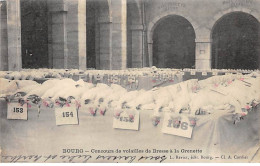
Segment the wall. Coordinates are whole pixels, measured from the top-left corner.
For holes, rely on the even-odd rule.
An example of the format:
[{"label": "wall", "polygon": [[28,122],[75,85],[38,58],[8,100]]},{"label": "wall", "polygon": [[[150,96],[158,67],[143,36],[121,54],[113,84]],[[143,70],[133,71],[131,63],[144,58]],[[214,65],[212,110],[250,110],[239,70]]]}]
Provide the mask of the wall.
[{"label": "wall", "polygon": [[86,58],[87,54],[86,45],[86,36],[87,38],[86,29],[86,1],[84,0],[66,0],[66,1],[68,9],[66,20],[67,19],[66,25],[67,35],[68,58],[68,63],[67,68],[73,68],[82,69],[82,70],[86,69]]},{"label": "wall", "polygon": [[138,68],[143,67],[143,62],[142,64],[143,58],[143,33],[144,27],[142,21],[143,17],[142,10],[142,1],[138,0],[128,0],[127,3],[127,59],[128,67]]},{"label": "wall", "polygon": [[7,17],[6,2],[2,1],[0,3],[0,71],[4,70],[8,70],[8,59],[7,54],[8,56],[7,38]]},{"label": "wall", "polygon": [[21,46],[21,17],[20,4],[20,0],[8,0],[7,3],[7,33],[8,39],[7,43],[8,47],[8,70],[13,71],[19,71],[22,69],[22,65]]},{"label": "wall", "polygon": [[184,17],[192,24],[196,34],[196,68],[211,68],[211,32],[214,25],[219,18],[228,13],[235,11],[241,11],[253,15],[256,19],[260,20],[260,1],[256,0],[217,0],[213,1],[209,0],[159,0],[147,0],[145,4],[146,8],[146,18],[145,20],[147,29],[147,39],[145,45],[147,46],[145,50],[149,65],[152,66],[152,41],[153,31],[157,24],[159,20],[166,16],[173,15],[179,15]]}]

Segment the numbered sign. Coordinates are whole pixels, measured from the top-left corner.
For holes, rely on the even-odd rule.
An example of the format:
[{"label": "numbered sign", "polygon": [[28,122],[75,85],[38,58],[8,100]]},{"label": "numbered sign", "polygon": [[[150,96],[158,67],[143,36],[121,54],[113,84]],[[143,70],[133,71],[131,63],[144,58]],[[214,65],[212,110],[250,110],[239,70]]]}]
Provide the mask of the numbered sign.
[{"label": "numbered sign", "polygon": [[[162,130],[163,133],[174,135],[189,138],[191,138],[192,134],[193,127],[190,126],[190,122],[188,117],[184,116],[182,117],[180,121],[176,120],[177,119],[172,118],[172,114],[170,113],[166,113],[164,118]],[[177,123],[179,124],[176,124]]]},{"label": "numbered sign", "polygon": [[59,107],[55,108],[56,124],[57,125],[77,125],[78,123],[78,117],[77,110],[75,106],[69,106],[71,107],[64,106],[63,108]]},{"label": "numbered sign", "polygon": [[123,129],[132,130],[139,130],[139,112],[137,111],[133,111],[132,113],[128,113],[125,111],[120,113],[115,113],[115,115],[113,119],[113,128]]},{"label": "numbered sign", "polygon": [[27,105],[26,103],[21,106],[21,104],[17,102],[10,102],[12,103],[8,103],[7,118],[8,119],[26,120],[28,119]]},{"label": "numbered sign", "polygon": [[202,76],[207,76],[207,72],[202,72]]}]

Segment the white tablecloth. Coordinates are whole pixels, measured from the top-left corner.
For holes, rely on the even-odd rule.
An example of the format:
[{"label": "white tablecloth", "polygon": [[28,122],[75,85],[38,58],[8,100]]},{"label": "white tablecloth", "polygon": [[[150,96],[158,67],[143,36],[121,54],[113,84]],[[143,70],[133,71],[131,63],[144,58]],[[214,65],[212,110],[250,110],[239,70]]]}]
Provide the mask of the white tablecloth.
[{"label": "white tablecloth", "polygon": [[[151,116],[151,110],[144,110],[140,111],[140,126],[139,131],[113,129],[113,112],[109,110],[105,116],[88,116],[83,110],[79,110],[78,114],[79,118],[79,125],[56,126],[54,110],[45,108],[41,110],[40,116],[38,117],[37,109],[33,107],[28,110],[28,120],[7,120],[6,115],[6,103],[2,100],[0,104],[1,118],[1,140],[2,156],[25,155],[63,155],[62,149],[73,149],[78,148],[88,152],[93,157],[87,162],[113,162],[113,161],[105,159],[94,160],[98,154],[91,153],[91,149],[103,150],[130,149],[138,149],[142,150],[151,149],[163,150],[176,149],[181,151],[182,149],[191,150],[202,149],[202,153],[195,154],[200,158],[202,156],[212,156],[213,160],[206,159],[200,160],[195,159],[191,160],[190,158],[186,160],[173,158],[177,155],[182,156],[189,156],[193,154],[181,153],[168,154],[160,153],[144,153],[126,154],[129,155],[136,155],[137,158],[142,156],[159,155],[168,157],[162,162],[250,162],[259,161],[259,139],[260,125],[259,118],[260,107],[257,108],[256,111],[250,112],[246,118],[234,126],[231,113],[222,112],[214,113],[210,115],[201,115],[196,125],[193,130],[193,134],[191,139],[161,133],[161,123],[156,127],[152,125]],[[218,158],[224,155],[230,155],[234,158],[234,155],[245,155],[248,159],[225,160]],[[66,159],[56,158],[46,162],[68,162]],[[160,162],[158,160],[140,160],[139,162]],[[2,158],[2,162],[8,162],[11,158]],[[82,162],[82,160],[73,159],[73,162]],[[114,162],[127,162],[129,161],[115,160]],[[133,162],[138,162],[136,158]],[[105,155],[112,155],[110,154],[102,154]]]}]

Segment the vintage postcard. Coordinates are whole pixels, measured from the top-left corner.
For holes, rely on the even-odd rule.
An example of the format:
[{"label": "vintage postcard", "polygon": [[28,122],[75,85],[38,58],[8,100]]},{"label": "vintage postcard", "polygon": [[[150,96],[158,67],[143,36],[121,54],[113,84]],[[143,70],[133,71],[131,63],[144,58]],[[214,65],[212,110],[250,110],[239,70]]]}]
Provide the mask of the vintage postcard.
[{"label": "vintage postcard", "polygon": [[260,157],[260,0],[0,0],[0,163],[239,163],[260,163]]}]

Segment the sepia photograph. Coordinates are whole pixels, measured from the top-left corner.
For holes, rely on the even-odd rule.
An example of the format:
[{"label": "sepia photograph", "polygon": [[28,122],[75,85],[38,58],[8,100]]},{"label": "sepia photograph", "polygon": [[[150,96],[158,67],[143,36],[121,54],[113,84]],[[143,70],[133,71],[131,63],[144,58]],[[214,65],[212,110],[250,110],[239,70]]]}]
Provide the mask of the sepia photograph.
[{"label": "sepia photograph", "polygon": [[260,163],[260,0],[0,0],[0,163]]}]

